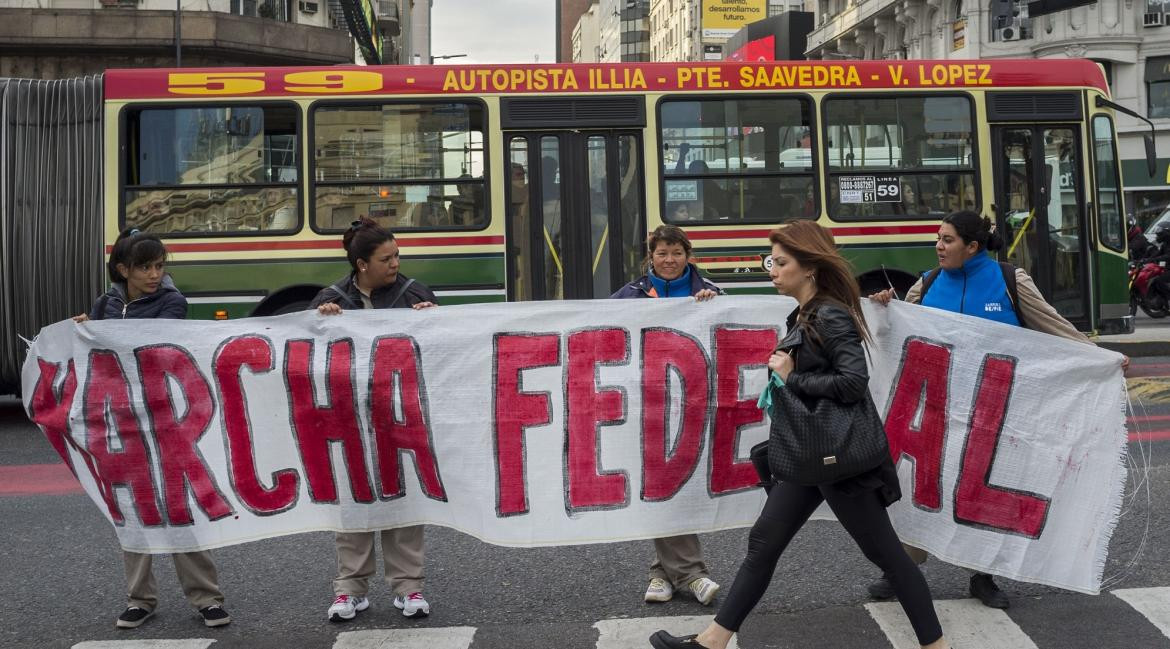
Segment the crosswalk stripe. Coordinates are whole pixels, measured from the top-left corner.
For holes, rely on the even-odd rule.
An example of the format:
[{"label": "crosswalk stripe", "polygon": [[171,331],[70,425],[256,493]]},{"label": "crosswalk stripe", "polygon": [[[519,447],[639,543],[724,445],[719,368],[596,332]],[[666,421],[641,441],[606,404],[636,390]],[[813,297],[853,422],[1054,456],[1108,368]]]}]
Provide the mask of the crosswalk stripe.
[{"label": "crosswalk stripe", "polygon": [[[712,620],[714,616],[675,616],[669,617],[626,618],[600,620],[593,625],[600,633],[595,649],[643,649],[647,647],[650,635],[661,629],[675,635],[687,635],[701,632]],[[727,649],[739,649],[734,637]]]},{"label": "crosswalk stripe", "polygon": [[476,632],[476,627],[440,627],[442,628],[381,630],[372,630],[345,632],[339,634],[332,649],[468,649],[472,642]]},{"label": "crosswalk stripe", "polygon": [[213,639],[181,639],[173,640],[151,639],[137,639],[135,640],[91,641],[86,641],[73,645],[72,649],[206,649],[217,641]]},{"label": "crosswalk stripe", "polygon": [[[935,600],[934,605],[946,638],[953,649],[1037,649],[1036,645],[1011,619],[1004,611],[986,607],[974,599],[957,600]],[[921,646],[900,604],[894,603],[869,603],[864,606],[896,649],[917,649]]]},{"label": "crosswalk stripe", "polygon": [[1151,622],[1166,636],[1170,639],[1170,587],[1122,589],[1112,591],[1113,595],[1123,600],[1143,615]]}]

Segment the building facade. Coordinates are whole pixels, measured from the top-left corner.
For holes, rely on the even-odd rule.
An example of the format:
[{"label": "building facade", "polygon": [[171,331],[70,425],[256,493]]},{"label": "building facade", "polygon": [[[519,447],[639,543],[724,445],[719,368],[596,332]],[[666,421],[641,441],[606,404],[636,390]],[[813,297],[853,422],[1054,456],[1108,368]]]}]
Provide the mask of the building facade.
[{"label": "building facade", "polygon": [[557,62],[573,62],[572,36],[579,19],[582,15],[592,5],[598,0],[555,0],[556,4],[555,12],[556,32],[555,44],[557,55]]},{"label": "building facade", "polygon": [[1156,173],[1151,177],[1146,170],[1141,134],[1148,131],[1148,125],[1124,115],[1117,116],[1127,207],[1143,224],[1155,219],[1170,203],[1170,3],[1138,0],[1099,0],[1094,4],[1034,17],[1028,15],[1028,0],[992,0],[987,4],[968,0],[809,0],[817,18],[814,30],[808,37],[808,57],[819,59],[897,59],[1086,58],[1099,62],[1104,67],[1114,101],[1150,118],[1156,127],[1158,162]]},{"label": "building facade", "polygon": [[[704,4],[718,3],[722,0],[652,0],[650,11],[650,45],[651,61],[685,61],[722,60],[727,54],[725,47],[728,38],[724,36],[703,35],[702,21]],[[803,11],[804,0],[767,0],[766,18],[786,11]]]},{"label": "building facade", "polygon": [[587,10],[581,15],[572,33],[572,52],[571,61],[581,63],[592,63],[600,61],[600,32],[599,28],[600,10],[599,0],[594,0]]}]

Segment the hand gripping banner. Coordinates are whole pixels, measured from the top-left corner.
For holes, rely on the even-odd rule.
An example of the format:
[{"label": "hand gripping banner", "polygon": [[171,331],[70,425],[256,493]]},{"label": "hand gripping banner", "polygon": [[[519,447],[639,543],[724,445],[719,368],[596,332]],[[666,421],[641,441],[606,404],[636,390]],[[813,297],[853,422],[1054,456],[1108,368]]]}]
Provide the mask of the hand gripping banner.
[{"label": "hand gripping banner", "polygon": [[[125,550],[160,553],[205,549],[314,530],[373,530],[422,523],[451,527],[493,544],[523,546],[598,543],[750,526],[763,502],[747,449],[767,436],[766,416],[754,405],[766,378],[766,359],[780,337],[793,300],[774,296],[723,296],[703,304],[688,300],[596,301],[488,304],[321,315],[314,312],[222,322],[158,320],[63,322],[44,328],[30,349],[22,374],[25,408],[114,527]],[[1097,593],[1125,479],[1124,383],[1117,354],[1035,332],[913,305],[865,306],[872,332],[870,389],[885,421],[905,496],[889,510],[901,537],[945,560],[1012,578]]]}]

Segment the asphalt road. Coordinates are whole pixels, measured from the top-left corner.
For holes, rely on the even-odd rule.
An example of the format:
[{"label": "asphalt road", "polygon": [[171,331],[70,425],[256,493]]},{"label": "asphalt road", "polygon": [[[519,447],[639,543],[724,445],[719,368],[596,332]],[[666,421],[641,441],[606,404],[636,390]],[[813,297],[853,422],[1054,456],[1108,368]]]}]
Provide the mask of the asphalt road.
[{"label": "asphalt road", "polygon": [[[222,630],[206,629],[184,601],[167,557],[156,560],[161,597],[159,613],[138,631],[117,631],[113,621],[124,605],[123,570],[113,531],[86,496],[76,492],[30,495],[29,466],[58,462],[45,439],[26,419],[17,401],[0,400],[0,603],[0,647],[129,648],[128,640],[160,640],[139,647],[233,647],[287,649],[291,647],[357,647],[510,649],[520,647],[645,647],[646,627],[700,628],[702,621],[677,619],[662,622],[643,618],[711,615],[714,611],[682,596],[667,604],[647,605],[640,600],[653,547],[647,542],[536,549],[513,549],[491,546],[444,528],[427,528],[427,595],[434,613],[423,621],[406,620],[390,606],[390,591],[383,582],[373,586],[372,608],[347,626],[325,622],[335,565],[331,534],[313,533],[214,550],[233,623]],[[967,598],[965,571],[931,559],[924,571],[956,648],[1105,649],[1128,647],[1170,649],[1170,385],[1170,357],[1134,359],[1129,480],[1124,510],[1112,542],[1106,576],[1109,593],[1090,597],[1048,587],[1000,580],[1014,601],[1005,616],[996,617]],[[812,522],[799,534],[781,562],[772,586],[741,632],[740,648],[901,649],[878,621],[901,615],[887,606],[868,609],[864,587],[876,574],[836,522]],[[729,587],[746,547],[746,529],[703,535],[704,550],[715,580]],[[1166,603],[1161,613],[1142,612],[1122,599],[1144,593]],[[976,627],[967,638],[957,632],[965,622]],[[415,637],[401,632],[406,629],[426,630]]]}]

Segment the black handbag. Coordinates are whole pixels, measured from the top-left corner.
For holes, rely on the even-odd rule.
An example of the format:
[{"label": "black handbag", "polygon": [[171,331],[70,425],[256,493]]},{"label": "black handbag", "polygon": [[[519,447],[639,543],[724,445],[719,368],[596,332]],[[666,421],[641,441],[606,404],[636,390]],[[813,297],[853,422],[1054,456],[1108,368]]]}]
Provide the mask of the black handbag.
[{"label": "black handbag", "polygon": [[819,398],[812,410],[789,389],[769,386],[773,391],[773,400],[767,458],[773,479],[803,485],[814,485],[831,483],[855,476],[877,467],[890,455],[883,423],[869,394],[859,401],[851,404],[844,404],[829,398]]}]

